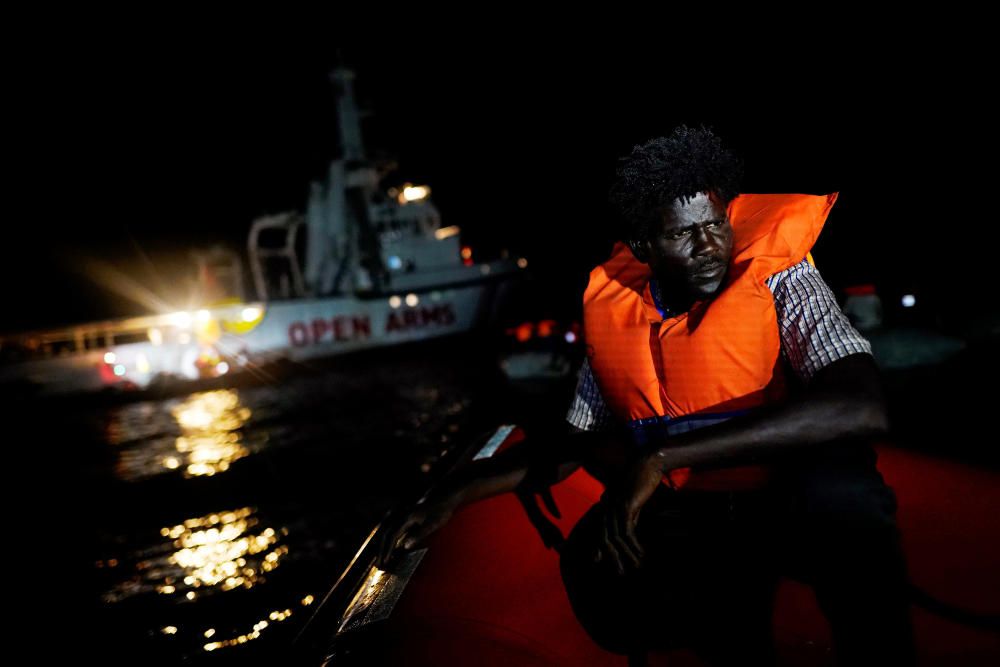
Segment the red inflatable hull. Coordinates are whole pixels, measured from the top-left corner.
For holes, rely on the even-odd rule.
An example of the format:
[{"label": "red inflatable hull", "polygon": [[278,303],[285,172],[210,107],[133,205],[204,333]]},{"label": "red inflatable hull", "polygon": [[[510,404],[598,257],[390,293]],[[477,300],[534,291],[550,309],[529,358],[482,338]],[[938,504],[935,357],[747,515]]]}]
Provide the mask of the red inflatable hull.
[{"label": "red inflatable hull", "polygon": [[[591,640],[574,617],[559,572],[558,553],[545,547],[517,499],[508,493],[464,508],[428,542],[429,550],[389,620],[382,653],[388,664],[442,666],[627,665],[626,658],[604,651]],[[1000,487],[997,473],[886,446],[879,448],[879,468],[899,499],[898,517],[914,583],[929,594],[951,605],[982,615],[1000,615]],[[785,580],[780,587],[775,608],[774,624],[782,665],[830,665],[831,647],[829,629],[808,586]],[[913,616],[921,665],[1000,665],[1000,635],[947,620],[914,606]],[[582,469],[552,489],[563,518],[549,517],[566,533],[602,493],[602,486]],[[649,654],[650,665],[702,665],[689,651]]]}]

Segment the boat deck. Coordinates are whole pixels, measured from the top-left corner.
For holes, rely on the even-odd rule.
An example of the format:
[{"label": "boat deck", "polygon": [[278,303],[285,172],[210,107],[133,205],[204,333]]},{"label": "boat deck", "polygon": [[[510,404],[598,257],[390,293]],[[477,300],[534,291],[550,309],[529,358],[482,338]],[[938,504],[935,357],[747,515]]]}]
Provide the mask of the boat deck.
[{"label": "boat deck", "polygon": [[[378,650],[355,656],[365,664],[449,665],[470,664],[470,655],[481,666],[540,665],[627,665],[627,658],[604,651],[589,638],[573,615],[559,572],[558,553],[545,547],[515,496],[506,494],[461,509],[447,526],[429,540],[429,549],[388,621],[379,631]],[[953,607],[971,612],[979,619],[1000,619],[1000,525],[995,508],[1000,505],[999,473],[889,446],[879,447],[879,468],[899,499],[898,517],[913,582],[923,591]],[[774,613],[774,624],[781,665],[831,665],[830,631],[808,586],[786,579],[780,586]],[[914,605],[913,614],[920,665],[1000,665],[1000,632],[947,619]],[[563,518],[551,517],[565,535],[600,495],[601,484],[581,470],[552,489]],[[649,665],[702,665],[691,651],[650,653]],[[332,664],[353,664],[352,660],[336,659]]]}]

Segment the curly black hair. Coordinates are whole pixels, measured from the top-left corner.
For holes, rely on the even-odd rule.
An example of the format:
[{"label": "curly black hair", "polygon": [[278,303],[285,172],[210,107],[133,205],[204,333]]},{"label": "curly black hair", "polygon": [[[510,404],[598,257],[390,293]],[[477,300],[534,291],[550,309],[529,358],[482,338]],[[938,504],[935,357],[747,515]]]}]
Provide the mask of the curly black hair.
[{"label": "curly black hair", "polygon": [[737,196],[743,172],[743,162],[735,155],[722,147],[720,139],[710,130],[703,126],[693,129],[681,124],[667,137],[654,138],[641,145],[634,146],[630,155],[619,159],[615,181],[609,190],[609,202],[618,219],[619,233],[622,238],[644,238],[662,208],[678,198],[686,201],[700,192],[713,191],[727,204]]}]

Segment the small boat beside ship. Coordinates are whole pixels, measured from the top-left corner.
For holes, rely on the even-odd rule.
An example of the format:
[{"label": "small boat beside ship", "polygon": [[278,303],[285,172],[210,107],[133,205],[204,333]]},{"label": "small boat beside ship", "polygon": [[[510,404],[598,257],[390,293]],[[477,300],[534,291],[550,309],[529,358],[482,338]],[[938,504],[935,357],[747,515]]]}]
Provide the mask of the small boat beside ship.
[{"label": "small boat beside ship", "polygon": [[496,323],[500,304],[528,264],[524,258],[502,257],[493,261],[474,261],[471,249],[461,245],[459,226],[444,226],[427,186],[382,187],[387,172],[384,165],[368,158],[362,140],[359,111],[353,92],[354,72],[340,66],[329,75],[335,91],[341,155],[331,162],[324,178],[312,183],[306,212],[291,211],[255,219],[249,231],[246,256],[254,294],[247,299],[243,259],[234,251],[218,249],[196,254],[203,301],[200,307],[0,336],[0,386],[17,387],[45,395],[112,390],[141,390],[173,383],[189,384],[226,375],[237,375],[281,361],[297,362],[461,333]]},{"label": "small boat beside ship", "polygon": [[[345,667],[376,665],[450,666],[472,664],[502,667],[509,665],[704,665],[691,650],[654,651],[631,659],[603,650],[583,629],[573,612],[559,572],[559,543],[602,494],[603,485],[582,468],[551,488],[551,505],[507,492],[463,507],[420,548],[404,554],[389,572],[375,566],[381,532],[393,528],[389,519],[374,527],[295,641],[294,664]],[[997,472],[884,442],[878,445],[879,469],[899,499],[898,518],[914,591],[912,612],[919,665],[994,665],[1000,657],[1000,612],[996,594],[1000,581],[995,565],[1000,549],[993,509],[1000,500]],[[785,578],[778,589],[773,612],[773,626],[779,665],[832,665],[832,636],[811,589],[804,583]],[[456,457],[452,471],[474,458],[488,457],[526,438],[522,428],[506,424]]]}]

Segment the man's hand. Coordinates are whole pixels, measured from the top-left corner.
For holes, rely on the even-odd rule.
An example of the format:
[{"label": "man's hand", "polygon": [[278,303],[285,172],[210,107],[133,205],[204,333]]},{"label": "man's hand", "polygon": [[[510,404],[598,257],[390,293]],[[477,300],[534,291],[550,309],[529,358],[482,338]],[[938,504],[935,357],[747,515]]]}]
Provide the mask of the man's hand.
[{"label": "man's hand", "polygon": [[379,541],[378,553],[375,564],[380,569],[385,569],[398,549],[409,551],[423,542],[426,538],[446,524],[460,503],[459,499],[453,496],[447,496],[437,499],[429,499],[424,503],[415,507],[410,513],[395,521],[391,520]]},{"label": "man's hand", "polygon": [[603,523],[594,560],[610,562],[623,576],[627,567],[639,567],[644,553],[635,532],[640,511],[656,489],[662,478],[661,462],[656,456],[646,455],[627,465],[622,475],[607,487],[600,503]]}]

